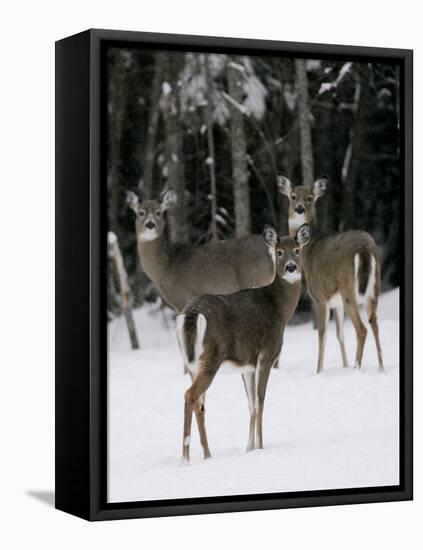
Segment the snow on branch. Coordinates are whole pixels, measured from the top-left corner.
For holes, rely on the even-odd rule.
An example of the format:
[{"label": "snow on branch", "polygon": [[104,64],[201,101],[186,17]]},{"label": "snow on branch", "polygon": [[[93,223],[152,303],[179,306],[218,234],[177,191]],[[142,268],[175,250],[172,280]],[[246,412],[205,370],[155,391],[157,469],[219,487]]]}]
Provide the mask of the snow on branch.
[{"label": "snow on branch", "polygon": [[233,61],[230,61],[228,64],[229,67],[234,69],[244,74],[245,72],[245,67],[242,65]]},{"label": "snow on branch", "polygon": [[233,106],[237,109],[243,114],[247,116],[251,115],[250,114],[249,110],[243,105],[234,100],[227,92],[221,90],[220,94]]},{"label": "snow on branch", "polygon": [[172,88],[170,84],[166,81],[165,80],[162,84],[162,90],[163,94],[165,97],[170,95],[172,91]]},{"label": "snow on branch", "polygon": [[350,71],[352,66],[352,62],[346,62],[348,63],[344,63],[340,70],[338,75],[334,82],[323,82],[320,87],[318,94],[319,95],[331,90],[337,88],[347,73],[348,74]]},{"label": "snow on branch", "polygon": [[254,69],[251,59],[248,57],[244,57],[243,62],[245,66],[246,76],[243,88],[246,96],[244,104],[248,111],[255,119],[260,120],[263,118],[266,108],[266,99],[268,92],[264,85],[256,75]]},{"label": "snow on branch", "polygon": [[220,214],[216,214],[215,216],[215,220],[222,225],[222,226],[227,227],[228,225],[226,221]]},{"label": "snow on branch", "polygon": [[115,233],[111,231],[109,231],[107,235],[108,244],[111,245],[113,245],[116,241],[117,243],[117,237]]}]

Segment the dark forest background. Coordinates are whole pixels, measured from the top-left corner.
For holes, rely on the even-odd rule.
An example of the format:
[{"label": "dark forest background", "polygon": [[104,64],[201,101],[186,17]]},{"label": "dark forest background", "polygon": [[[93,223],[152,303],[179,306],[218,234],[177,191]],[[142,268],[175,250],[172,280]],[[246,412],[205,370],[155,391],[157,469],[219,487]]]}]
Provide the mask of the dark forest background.
[{"label": "dark forest background", "polygon": [[[110,48],[108,54],[108,199],[109,229],[117,235],[133,298],[137,305],[157,297],[154,287],[142,272],[137,255],[133,213],[126,206],[126,190],[138,191],[145,198],[158,197],[165,185],[177,192],[178,204],[168,215],[168,229],[171,240],[196,243],[261,232],[266,223],[272,223],[282,235],[287,233],[287,199],[279,195],[276,188],[277,174],[285,174],[295,184],[311,184],[315,177],[325,174],[330,178],[326,195],[317,203],[320,226],[326,230],[365,229],[372,234],[381,250],[383,290],[398,286],[400,274],[399,228],[400,196],[399,143],[399,75],[397,65],[269,57],[255,57]],[[109,312],[119,312],[119,300],[111,277],[109,283]]]}]

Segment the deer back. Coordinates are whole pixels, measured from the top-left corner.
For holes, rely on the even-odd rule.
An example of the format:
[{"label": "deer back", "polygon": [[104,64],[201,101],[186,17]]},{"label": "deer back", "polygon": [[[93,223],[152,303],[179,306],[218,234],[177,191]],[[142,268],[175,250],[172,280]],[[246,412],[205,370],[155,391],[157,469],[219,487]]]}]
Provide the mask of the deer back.
[{"label": "deer back", "polygon": [[173,191],[165,189],[161,199],[140,201],[136,193],[128,192],[127,200],[130,207],[136,215],[136,231],[140,261],[144,271],[153,282],[166,302],[179,311],[194,298],[206,294],[230,294],[242,289],[260,287],[271,283],[275,273],[275,265],[274,250],[269,249],[262,237],[258,235],[229,239],[225,241],[211,242],[201,245],[176,244],[170,243],[165,228],[166,224],[165,213],[177,200]]},{"label": "deer back", "polygon": [[[189,363],[195,363],[202,354],[193,352],[204,346],[204,355],[215,365],[229,360],[236,366],[257,365],[258,357],[266,357],[268,362],[274,361],[280,353],[284,328],[294,312],[299,300],[301,288],[301,264],[300,249],[309,239],[309,227],[299,230],[300,235],[295,238],[287,237],[277,239],[273,228],[267,227],[264,232],[267,245],[275,253],[275,276],[272,284],[256,289],[247,289],[228,295],[202,296],[192,301],[178,318],[179,324],[178,340],[185,343],[185,351]],[[195,360],[189,359],[195,356]]]},{"label": "deer back", "polygon": [[358,281],[362,291],[369,279],[371,262],[375,262],[376,269],[375,282],[375,293],[379,294],[380,276],[380,262],[378,249],[373,239],[367,232],[351,230],[343,233],[325,234],[317,233],[303,250],[303,265],[309,293],[316,301],[328,301],[338,292],[343,291],[344,293],[353,292],[357,284],[357,265],[362,266],[358,274],[364,281]]},{"label": "deer back", "polygon": [[147,261],[152,264],[148,273],[166,301],[176,309],[180,310],[194,298],[206,294],[219,294],[226,295],[243,289],[264,286],[270,283],[274,277],[274,259],[261,236],[253,235],[240,239],[230,239],[197,246],[183,245],[171,245],[154,248],[154,243],[141,243],[140,248],[140,256],[143,263]]},{"label": "deer back", "polygon": [[[258,357],[264,350],[275,359],[279,354],[282,343],[282,337],[283,329],[286,323],[284,316],[280,314],[276,305],[263,289],[249,289],[225,296],[203,296],[194,300],[184,312],[186,320],[196,318],[201,314],[206,319],[206,329],[202,347],[208,357],[212,356],[216,358],[217,363],[229,362],[236,366],[257,365]],[[297,304],[300,293],[298,282],[298,293]]]}]

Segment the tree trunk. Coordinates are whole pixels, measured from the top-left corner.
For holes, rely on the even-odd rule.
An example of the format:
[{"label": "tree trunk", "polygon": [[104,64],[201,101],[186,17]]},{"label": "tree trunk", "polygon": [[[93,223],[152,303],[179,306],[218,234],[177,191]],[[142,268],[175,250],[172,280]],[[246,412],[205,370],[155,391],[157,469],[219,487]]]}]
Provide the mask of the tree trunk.
[{"label": "tree trunk", "polygon": [[217,219],[217,195],[215,169],[215,151],[213,129],[213,102],[212,98],[213,90],[213,85],[208,64],[209,62],[208,57],[205,53],[204,58],[204,65],[207,88],[206,122],[207,129],[208,151],[207,165],[209,169],[210,183],[211,207],[211,217],[210,230],[211,240],[218,240]]},{"label": "tree trunk", "polygon": [[177,196],[177,203],[168,213],[170,236],[172,242],[186,242],[188,239],[188,231],[186,219],[185,196],[186,185],[185,185],[183,152],[182,145],[183,135],[181,130],[180,119],[179,98],[178,79],[181,66],[181,59],[175,54],[171,52],[163,55],[164,80],[162,88],[164,108],[165,136],[166,150],[167,184],[168,188],[174,190]]},{"label": "tree trunk", "polygon": [[297,108],[298,112],[300,135],[300,143],[302,174],[302,181],[303,185],[313,186],[314,178],[314,169],[313,154],[311,134],[310,115],[307,72],[306,71],[305,60],[301,59],[296,59],[295,64],[298,98]]},{"label": "tree trunk", "polygon": [[147,130],[147,134],[145,142],[143,169],[143,192],[147,198],[152,198],[154,194],[153,182],[157,132],[158,128],[160,96],[161,96],[163,75],[163,54],[157,53],[155,56],[155,65],[153,81],[151,86],[150,103]]},{"label": "tree trunk", "polygon": [[359,74],[357,69],[355,76],[356,83],[354,99],[354,106],[355,118],[351,133],[350,142],[346,150],[342,172],[343,196],[343,203],[344,221],[342,230],[354,228],[356,224],[355,219],[355,206],[354,201],[355,189],[359,172],[360,162],[360,155],[363,151],[363,146],[366,130],[366,109],[368,92],[366,84]]},{"label": "tree trunk", "polygon": [[[250,210],[249,173],[247,159],[247,150],[243,114],[236,106],[230,103],[230,110],[231,114],[230,125],[231,146],[232,160],[232,172],[236,237],[243,237],[251,233]],[[238,104],[242,104],[243,98],[242,74],[237,66],[229,61],[227,68],[228,89],[231,97]],[[241,65],[241,61],[235,58],[236,64]]]},{"label": "tree trunk", "polygon": [[132,349],[139,349],[139,343],[132,312],[130,290],[127,279],[127,275],[116,235],[112,232],[108,232],[108,237],[109,257],[112,259],[116,273],[121,299],[121,308],[126,320],[131,343]]},{"label": "tree trunk", "polygon": [[127,102],[127,84],[129,72],[121,51],[115,51],[111,50],[109,60],[109,79],[108,86],[110,106],[111,106],[109,140],[108,146],[109,150],[109,186],[110,190],[109,195],[110,199],[109,208],[109,226],[114,232],[119,232],[119,215],[122,202],[121,197],[122,192],[121,185],[121,144],[123,123]]}]

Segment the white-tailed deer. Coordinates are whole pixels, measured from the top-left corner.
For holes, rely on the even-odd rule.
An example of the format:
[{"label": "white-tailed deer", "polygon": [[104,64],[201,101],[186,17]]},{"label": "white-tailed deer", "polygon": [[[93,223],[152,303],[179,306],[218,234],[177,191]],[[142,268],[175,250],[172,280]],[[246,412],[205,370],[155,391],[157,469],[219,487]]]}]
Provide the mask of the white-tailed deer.
[{"label": "white-tailed deer", "polygon": [[245,288],[259,287],[269,284],[274,279],[275,267],[274,258],[260,235],[252,235],[242,238],[237,238],[197,245],[171,243],[166,234],[165,227],[166,223],[164,214],[176,201],[176,196],[172,189],[164,192],[161,200],[145,200],[140,202],[137,195],[130,190],[127,195],[127,202],[136,215],[136,229],[139,257],[143,270],[156,286],[163,299],[176,310],[181,311],[193,298],[206,294],[229,294]]},{"label": "white-tailed deer", "polygon": [[306,186],[292,186],[288,178],[279,175],[278,184],[280,192],[289,198],[289,210],[288,219],[290,236],[294,234],[299,225],[306,223],[311,226],[312,236],[309,243],[304,249],[302,257],[308,292],[314,302],[319,339],[319,350],[317,372],[321,372],[323,367],[326,333],[330,310],[333,309],[344,368],[348,366],[344,342],[343,323],[345,310],[354,325],[357,337],[357,344],[355,366],[361,368],[364,345],[368,331],[362,321],[359,310],[360,303],[364,305],[374,337],[378,354],[379,372],[384,371],[377,316],[377,308],[380,291],[381,270],[379,252],[373,239],[367,232],[352,230],[339,233],[327,234],[318,231],[316,216],[316,201],[326,192],[327,178],[323,177],[316,180],[312,187]]},{"label": "white-tailed deer", "polygon": [[238,368],[242,376],[249,404],[250,418],[247,451],[263,447],[262,416],[267,384],[271,368],[278,359],[281,351],[284,329],[297,307],[301,290],[301,249],[310,239],[310,227],[304,224],[298,231],[295,238],[289,237],[278,238],[274,229],[267,225],[263,233],[264,240],[276,263],[276,276],[271,284],[261,288],[244,290],[230,295],[202,296],[191,302],[177,318],[177,336],[182,355],[192,378],[192,384],[185,394],[183,438],[183,460],[189,462],[190,438],[193,411],[196,416],[204,458],[210,457],[205,425],[205,394],[222,364],[228,363]]}]

